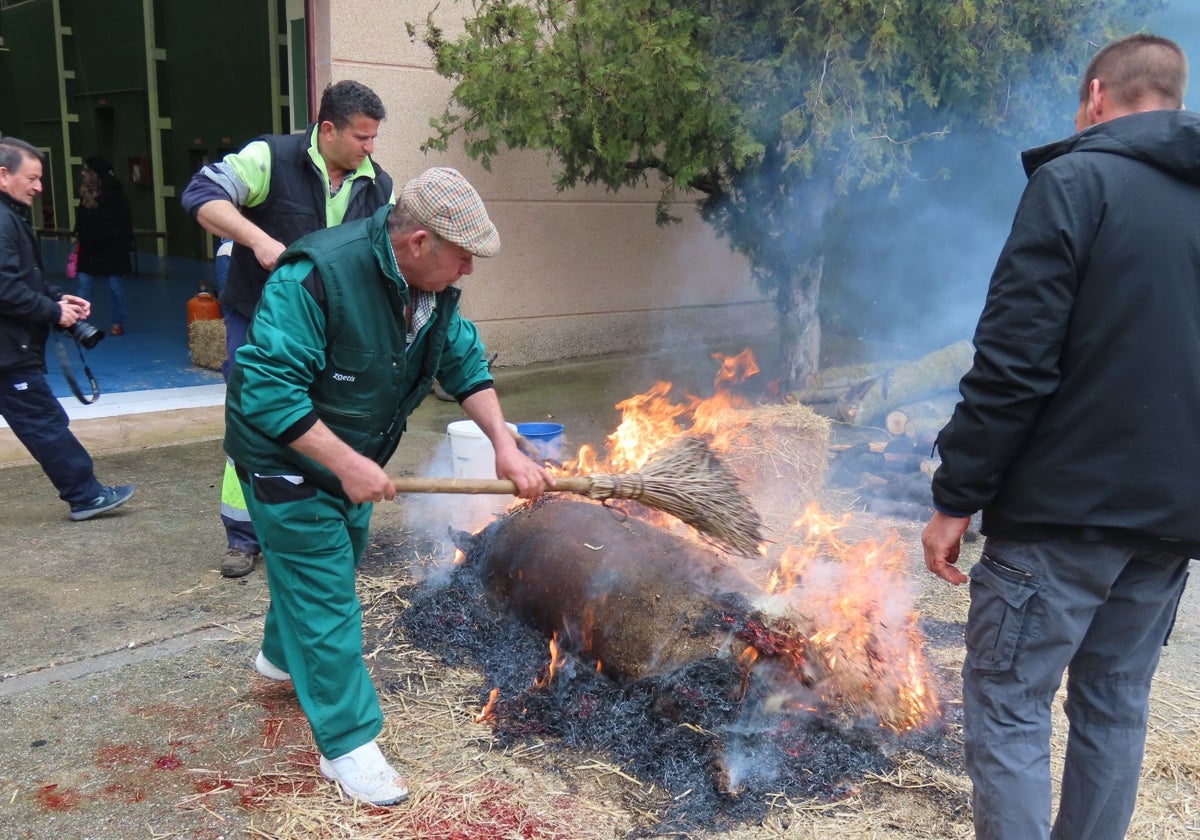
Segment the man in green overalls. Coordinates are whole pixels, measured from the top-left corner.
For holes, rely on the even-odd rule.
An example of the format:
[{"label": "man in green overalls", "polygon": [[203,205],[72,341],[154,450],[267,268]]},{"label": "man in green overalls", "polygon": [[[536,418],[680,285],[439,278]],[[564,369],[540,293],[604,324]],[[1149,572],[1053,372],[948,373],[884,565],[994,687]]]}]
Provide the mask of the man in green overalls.
[{"label": "man in green overalls", "polygon": [[374,739],[382,728],[382,712],[362,655],[361,609],[355,593],[355,569],[366,548],[372,503],[392,499],[397,492],[383,466],[397,447],[409,414],[425,399],[437,378],[489,438],[496,452],[496,475],[513,481],[522,497],[535,498],[554,483],[549,473],[518,450],[502,414],[476,327],[459,314],[457,279],[473,272],[473,258],[495,255],[500,239],[475,189],[455,169],[433,168],[406,184],[394,208],[386,205],[370,217],[306,235],[280,256],[230,376],[227,397],[225,450],[234,463],[264,553],[271,598],[256,670],[271,679],[291,679],[321,754],[320,770],[352,798],[379,806],[405,799],[408,786],[382,755]]}]

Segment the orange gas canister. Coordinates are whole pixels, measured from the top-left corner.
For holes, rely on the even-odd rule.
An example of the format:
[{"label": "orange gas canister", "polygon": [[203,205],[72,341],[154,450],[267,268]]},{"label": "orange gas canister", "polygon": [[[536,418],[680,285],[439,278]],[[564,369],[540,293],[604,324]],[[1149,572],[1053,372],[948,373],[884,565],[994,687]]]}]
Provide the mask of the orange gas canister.
[{"label": "orange gas canister", "polygon": [[188,326],[198,320],[219,320],[223,317],[217,299],[202,286],[199,292],[187,302],[187,320]]}]

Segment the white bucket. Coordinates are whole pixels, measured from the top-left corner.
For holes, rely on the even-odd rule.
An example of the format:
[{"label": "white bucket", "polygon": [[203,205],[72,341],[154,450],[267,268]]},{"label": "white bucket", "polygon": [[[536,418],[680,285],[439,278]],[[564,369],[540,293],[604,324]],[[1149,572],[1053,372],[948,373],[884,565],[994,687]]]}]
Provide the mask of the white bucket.
[{"label": "white bucket", "polygon": [[[472,420],[462,420],[449,423],[447,427],[454,478],[495,479],[495,451],[490,441],[479,427]],[[517,427],[509,422],[509,429],[515,432]]]}]

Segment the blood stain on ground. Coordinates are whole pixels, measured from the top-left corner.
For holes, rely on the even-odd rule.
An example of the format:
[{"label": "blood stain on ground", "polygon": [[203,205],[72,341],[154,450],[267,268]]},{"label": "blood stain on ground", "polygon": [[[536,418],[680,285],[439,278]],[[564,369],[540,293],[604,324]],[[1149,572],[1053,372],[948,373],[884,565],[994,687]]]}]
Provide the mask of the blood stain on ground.
[{"label": "blood stain on ground", "polygon": [[178,769],[184,766],[184,762],[175,755],[174,751],[166,755],[158,757],[153,763],[154,768],[160,770],[173,770]]},{"label": "blood stain on ground", "polygon": [[68,811],[78,806],[83,800],[82,794],[78,791],[70,788],[62,789],[56,784],[51,784],[39,788],[34,795],[37,802],[45,809],[57,811]]},{"label": "blood stain on ground", "polygon": [[108,798],[117,799],[128,804],[133,804],[145,800],[146,796],[144,790],[138,786],[130,785],[119,782],[114,782],[104,788],[104,793]]}]

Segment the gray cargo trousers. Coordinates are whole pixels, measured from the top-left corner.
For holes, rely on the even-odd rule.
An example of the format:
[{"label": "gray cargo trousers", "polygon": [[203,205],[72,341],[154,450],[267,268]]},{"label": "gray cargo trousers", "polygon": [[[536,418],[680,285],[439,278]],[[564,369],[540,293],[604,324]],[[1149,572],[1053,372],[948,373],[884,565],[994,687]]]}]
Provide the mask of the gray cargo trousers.
[{"label": "gray cargo trousers", "polygon": [[[987,539],[981,560],[972,568],[963,680],[966,765],[973,784],[974,829],[979,840],[1114,840],[1124,837],[1133,812],[1145,742],[1150,685],[1187,579],[1189,560],[1183,556],[1066,538],[1035,542]],[[1051,832],[1051,703],[1067,672],[1066,713],[1070,724],[1058,814]]]}]

